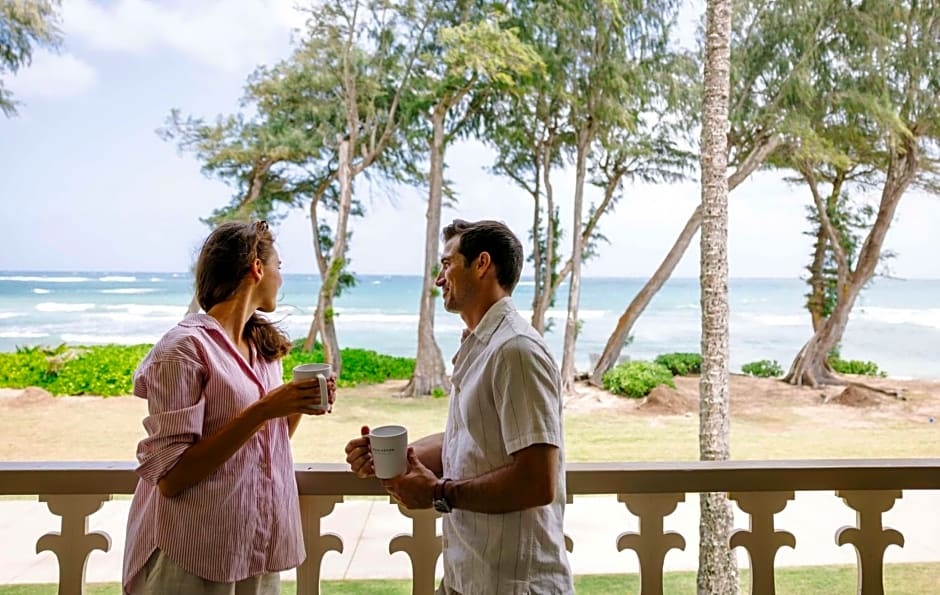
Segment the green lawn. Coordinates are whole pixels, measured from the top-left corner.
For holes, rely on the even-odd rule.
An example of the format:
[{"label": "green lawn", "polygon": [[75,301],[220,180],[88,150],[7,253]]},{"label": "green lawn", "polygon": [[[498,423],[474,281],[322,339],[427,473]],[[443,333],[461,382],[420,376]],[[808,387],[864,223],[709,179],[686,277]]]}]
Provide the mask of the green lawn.
[{"label": "green lawn", "polygon": [[[856,592],[856,569],[851,566],[824,566],[777,569],[776,574],[776,591],[778,595],[847,594]],[[940,563],[897,564],[885,566],[885,595],[925,595],[938,592],[940,585]],[[350,581],[322,581],[321,592],[325,595],[411,595],[411,582],[402,580],[370,581]],[[576,592],[580,595],[604,595],[639,592],[638,574],[623,575],[588,575],[575,577]],[[673,572],[664,575],[664,594],[695,594],[695,572]],[[57,586],[48,584],[0,586],[0,595],[55,595]],[[85,592],[89,595],[120,595],[120,586],[115,583],[89,584]],[[282,591],[283,595],[296,595],[296,582],[284,582]],[[741,579],[742,593],[749,593],[748,572],[743,569]]]}]

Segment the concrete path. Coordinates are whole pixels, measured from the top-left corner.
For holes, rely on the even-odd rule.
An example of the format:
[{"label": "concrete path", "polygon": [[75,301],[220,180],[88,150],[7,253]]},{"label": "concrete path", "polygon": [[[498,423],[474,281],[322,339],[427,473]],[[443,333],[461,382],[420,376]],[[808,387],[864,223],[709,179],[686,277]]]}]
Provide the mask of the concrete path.
[{"label": "concrete path", "polygon": [[[351,579],[410,578],[410,565],[405,553],[388,554],[388,542],[393,535],[410,531],[410,521],[398,513],[396,507],[380,500],[354,500],[338,506],[324,521],[324,530],[338,534],[344,541],[344,553],[329,552],[323,559],[323,579]],[[637,519],[612,496],[579,496],[566,510],[566,531],[576,544],[569,558],[574,574],[637,573],[637,556],[631,551],[617,552],[616,539],[622,531],[637,531]],[[855,513],[830,492],[801,492],[776,519],[776,527],[796,535],[796,549],[784,548],[777,555],[777,567],[856,563],[854,548],[836,546],[834,534],[840,527],[855,524]],[[59,530],[59,518],[49,513],[44,502],[0,500],[0,584],[23,583],[52,583],[58,580],[57,564],[52,552],[35,553],[36,541],[47,532]],[[888,547],[885,558],[887,563],[940,561],[940,491],[910,490],[883,517],[884,526],[898,529],[905,537],[904,548]],[[108,503],[89,519],[89,531],[107,531],[112,541],[110,552],[92,552],[87,565],[87,582],[120,582],[128,499]],[[666,529],[680,532],[686,539],[685,551],[672,550],[665,558],[665,570],[692,570],[697,567],[698,517],[698,497],[692,493],[666,521]],[[737,512],[736,527],[747,528],[747,515]],[[741,566],[748,564],[744,551],[738,549]],[[293,572],[286,572],[284,579],[294,579]]]}]

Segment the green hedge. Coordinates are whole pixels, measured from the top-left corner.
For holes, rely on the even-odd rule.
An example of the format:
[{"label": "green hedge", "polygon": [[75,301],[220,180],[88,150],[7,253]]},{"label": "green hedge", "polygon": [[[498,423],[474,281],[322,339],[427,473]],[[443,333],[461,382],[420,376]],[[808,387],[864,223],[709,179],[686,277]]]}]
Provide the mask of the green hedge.
[{"label": "green hedge", "polygon": [[702,361],[699,353],[669,353],[660,355],[655,358],[654,363],[659,364],[669,369],[673,375],[681,375],[700,374]]},{"label": "green hedge", "polygon": [[[114,396],[131,394],[133,389],[132,380],[135,369],[153,346],[141,343],[137,345],[70,346],[62,345],[54,349],[40,348],[20,348],[15,352],[0,353],[0,387],[15,388],[37,386],[55,395],[86,395]],[[364,383],[378,383],[390,379],[407,379],[411,377],[415,364],[414,359],[388,356],[368,350],[351,348],[341,350],[344,369],[338,386],[349,387]],[[284,377],[289,382],[292,368],[297,364],[324,361],[320,345],[311,353],[303,353],[297,345],[284,359]]]},{"label": "green hedge", "polygon": [[863,375],[877,377],[886,377],[887,373],[879,368],[877,364],[871,361],[851,360],[845,360],[838,358],[830,358],[829,362],[835,372],[844,374]]},{"label": "green hedge", "polygon": [[[337,383],[341,387],[350,387],[362,384],[375,384],[391,379],[410,379],[413,373],[415,365],[414,358],[396,357],[382,354],[369,350],[354,348],[341,349],[342,363],[343,367],[342,374]],[[293,367],[305,363],[323,362],[324,358],[321,344],[317,344],[312,352],[303,352],[300,348],[298,343],[283,360],[285,382],[290,381]]]},{"label": "green hedge", "polygon": [[752,376],[765,378],[772,377],[778,377],[782,376],[784,372],[780,364],[775,360],[760,360],[742,365],[742,372]]},{"label": "green hedge", "polygon": [[617,366],[608,371],[603,377],[604,388],[613,393],[635,398],[640,398],[645,396],[655,387],[663,384],[675,388],[672,374],[668,368],[660,364],[646,361],[632,361]]}]

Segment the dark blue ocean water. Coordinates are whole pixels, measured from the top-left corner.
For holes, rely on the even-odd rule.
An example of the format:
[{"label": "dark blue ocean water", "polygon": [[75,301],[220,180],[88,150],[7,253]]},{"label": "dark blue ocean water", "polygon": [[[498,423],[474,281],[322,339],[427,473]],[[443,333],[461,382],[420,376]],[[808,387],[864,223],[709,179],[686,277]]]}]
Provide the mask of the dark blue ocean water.
[{"label": "dark blue ocean water", "polygon": [[[153,342],[182,317],[191,298],[191,275],[162,273],[0,272],[0,351],[12,351],[16,346]],[[940,379],[940,280],[909,280],[877,279],[858,301],[843,342],[842,357],[873,360],[894,376]],[[730,283],[731,370],[756,359],[776,359],[786,367],[811,333],[810,319],[804,308],[806,285],[798,279],[732,279]],[[416,346],[420,277],[361,275],[357,286],[337,299],[337,332],[342,346],[371,348],[389,354],[413,356]],[[697,279],[673,279],[660,291],[634,327],[634,340],[624,353],[635,359],[647,359],[668,351],[699,351],[699,289]],[[577,347],[577,367],[587,369],[590,353],[599,353],[623,311],[645,279],[588,278],[583,280],[580,314],[583,324]],[[304,337],[310,324],[319,281],[313,275],[285,275],[279,309],[274,315],[293,338]],[[439,306],[435,325],[437,338],[445,355],[456,351],[462,323]],[[565,285],[550,316],[556,324],[546,336],[557,357],[561,356],[567,293]],[[518,309],[530,313],[533,284],[523,279],[514,296]]]}]

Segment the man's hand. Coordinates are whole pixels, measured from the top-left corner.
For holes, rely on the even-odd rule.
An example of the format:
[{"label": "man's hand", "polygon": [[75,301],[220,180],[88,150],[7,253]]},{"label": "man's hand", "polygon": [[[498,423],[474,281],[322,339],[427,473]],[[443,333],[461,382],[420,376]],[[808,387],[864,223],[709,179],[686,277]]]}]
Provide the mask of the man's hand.
[{"label": "man's hand", "polygon": [[408,509],[424,509],[431,508],[435,486],[438,480],[434,473],[421,463],[417,456],[413,447],[409,447],[407,453],[408,468],[405,473],[394,478],[382,480],[383,485],[389,493]]},{"label": "man's hand", "polygon": [[350,465],[351,469],[358,477],[363,478],[374,476],[374,464],[370,447],[369,437],[370,430],[368,426],[361,426],[361,437],[348,442],[345,449],[347,455],[346,460]]}]

